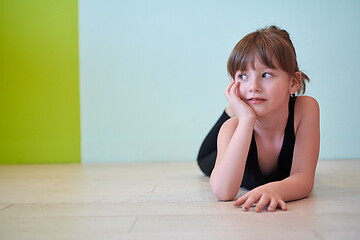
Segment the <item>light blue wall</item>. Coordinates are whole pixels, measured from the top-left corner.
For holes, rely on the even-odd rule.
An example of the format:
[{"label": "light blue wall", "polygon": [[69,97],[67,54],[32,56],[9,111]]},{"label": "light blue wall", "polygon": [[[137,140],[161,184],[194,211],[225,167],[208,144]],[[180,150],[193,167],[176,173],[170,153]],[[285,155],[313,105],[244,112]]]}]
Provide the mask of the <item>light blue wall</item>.
[{"label": "light blue wall", "polygon": [[297,51],[300,68],[311,77],[312,82],[308,87],[308,94],[317,97],[321,107],[321,158],[360,158],[360,149],[358,145],[360,141],[360,99],[357,92],[360,87],[359,63],[360,51],[360,0],[328,1],[305,0],[301,1],[253,1],[209,0],[193,1],[179,0],[173,1],[161,0],[109,1],[81,0],[79,5],[81,106],[82,162],[131,161],[156,161],[195,160],[200,143],[223,110],[226,103],[223,92],[229,80],[226,70],[227,57],[235,44],[246,34],[264,26],[274,24],[286,29],[290,33]]}]

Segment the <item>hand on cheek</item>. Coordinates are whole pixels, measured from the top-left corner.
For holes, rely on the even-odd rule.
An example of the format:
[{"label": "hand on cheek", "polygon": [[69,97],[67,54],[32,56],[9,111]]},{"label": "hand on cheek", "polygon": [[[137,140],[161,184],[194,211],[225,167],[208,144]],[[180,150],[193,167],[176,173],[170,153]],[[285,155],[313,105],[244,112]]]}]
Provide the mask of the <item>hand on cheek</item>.
[{"label": "hand on cheek", "polygon": [[234,115],[239,118],[250,118],[255,119],[256,117],[254,110],[241,99],[240,88],[240,82],[238,81],[231,81],[231,82],[226,89],[224,93],[224,94],[228,101]]}]

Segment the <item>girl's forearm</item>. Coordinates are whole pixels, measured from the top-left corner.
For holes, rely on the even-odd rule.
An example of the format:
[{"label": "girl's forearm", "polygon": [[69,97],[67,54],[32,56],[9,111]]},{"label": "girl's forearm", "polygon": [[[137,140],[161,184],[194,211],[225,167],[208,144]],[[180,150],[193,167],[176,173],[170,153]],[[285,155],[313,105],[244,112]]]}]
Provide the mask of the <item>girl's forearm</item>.
[{"label": "girl's forearm", "polygon": [[263,186],[269,187],[276,191],[280,196],[281,199],[286,202],[289,201],[297,200],[308,197],[310,194],[313,188],[314,182],[314,176],[309,176],[305,174],[299,173],[290,176],[281,181],[273,182],[269,183]]},{"label": "girl's forearm", "polygon": [[228,144],[223,154],[222,155],[218,155],[214,169],[211,175],[210,182],[211,187],[214,194],[219,200],[225,201],[234,199],[239,191],[243,176],[248,153],[252,137],[254,123],[253,119],[248,121],[243,121],[239,123]]}]

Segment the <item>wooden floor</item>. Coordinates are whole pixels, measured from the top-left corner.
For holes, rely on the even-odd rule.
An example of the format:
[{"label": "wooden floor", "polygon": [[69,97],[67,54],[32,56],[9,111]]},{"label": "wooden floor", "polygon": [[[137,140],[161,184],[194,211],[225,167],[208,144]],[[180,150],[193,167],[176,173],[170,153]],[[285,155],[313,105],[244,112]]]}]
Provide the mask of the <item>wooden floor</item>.
[{"label": "wooden floor", "polygon": [[185,239],[304,239],[308,240],[313,239],[360,239],[360,160],[321,160],[318,165],[316,183],[313,193],[310,198],[288,203],[288,211],[283,211],[256,213],[253,210],[246,212],[232,206],[230,202],[217,202],[209,189],[208,178],[201,174],[196,164],[191,162],[169,163],[102,164],[36,165],[0,165],[0,240],[22,239]]}]

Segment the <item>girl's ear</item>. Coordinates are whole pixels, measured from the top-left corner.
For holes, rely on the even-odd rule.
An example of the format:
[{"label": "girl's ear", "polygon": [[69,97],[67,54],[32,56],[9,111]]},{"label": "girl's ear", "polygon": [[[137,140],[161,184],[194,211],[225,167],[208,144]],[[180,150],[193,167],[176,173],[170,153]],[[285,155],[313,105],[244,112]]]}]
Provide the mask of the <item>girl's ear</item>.
[{"label": "girl's ear", "polygon": [[301,72],[297,71],[294,76],[292,76],[290,83],[290,92],[291,94],[295,94],[299,90],[300,86],[300,80],[302,76]]}]

